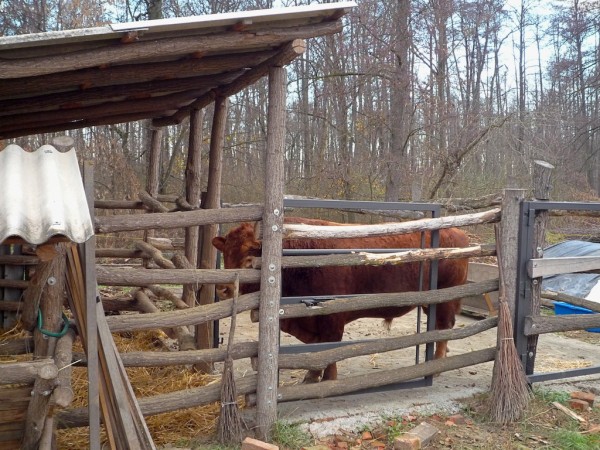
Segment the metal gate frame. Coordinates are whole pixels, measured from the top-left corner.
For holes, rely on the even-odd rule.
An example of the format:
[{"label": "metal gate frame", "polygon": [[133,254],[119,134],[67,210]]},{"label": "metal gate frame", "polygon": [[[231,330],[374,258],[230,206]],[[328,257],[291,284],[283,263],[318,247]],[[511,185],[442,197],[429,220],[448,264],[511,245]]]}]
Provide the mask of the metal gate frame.
[{"label": "metal gate frame", "polygon": [[523,201],[520,206],[517,281],[517,300],[515,305],[514,330],[514,338],[516,347],[530,384],[533,383],[575,377],[600,373],[600,366],[595,366],[583,368],[544,373],[535,373],[534,369],[535,353],[527,351],[528,337],[524,333],[525,321],[526,317],[532,315],[532,283],[527,271],[527,262],[533,258],[533,239],[535,218],[538,213],[551,210],[574,211],[600,211],[600,203],[582,202]]},{"label": "metal gate frame", "polygon": [[[429,203],[387,202],[313,199],[284,199],[284,208],[311,208],[365,210],[406,210],[424,212],[430,212],[433,219],[441,216],[441,205]],[[280,354],[294,354],[331,349],[347,345],[352,345],[363,341],[342,341],[311,344],[300,344],[280,346]],[[348,395],[387,391],[394,389],[403,389],[432,386],[434,377],[430,375],[420,379],[357,391]],[[281,297],[281,304],[291,304],[310,301],[331,300],[337,296],[332,295],[323,297],[314,296],[310,297]],[[429,290],[437,289],[438,275],[438,259],[431,262]],[[295,250],[287,251],[283,249],[283,256],[305,254],[315,255],[334,253],[327,250]],[[427,331],[435,330],[436,305],[429,305],[429,312],[427,322]],[[434,359],[434,343],[427,343],[425,351],[425,361],[430,361]],[[432,230],[431,248],[439,248],[439,230]],[[348,253],[355,251],[383,252],[381,249],[349,249],[342,251]],[[421,308],[417,308],[417,327],[416,333],[420,333]],[[415,350],[415,360],[418,365],[420,357],[420,346],[416,345]],[[394,249],[382,249],[387,253]],[[422,277],[420,281],[421,287],[423,282]]]}]

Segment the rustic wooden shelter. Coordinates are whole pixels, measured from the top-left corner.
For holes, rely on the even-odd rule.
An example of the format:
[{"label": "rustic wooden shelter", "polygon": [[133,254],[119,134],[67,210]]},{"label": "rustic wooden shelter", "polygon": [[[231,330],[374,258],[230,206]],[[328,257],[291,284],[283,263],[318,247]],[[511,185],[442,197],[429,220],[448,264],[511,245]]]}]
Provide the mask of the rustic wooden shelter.
[{"label": "rustic wooden shelter", "polygon": [[[194,210],[200,206],[200,130],[202,109],[214,102],[214,115],[211,140],[209,186],[202,208],[218,208],[220,201],[221,158],[227,99],[265,76],[269,76],[267,150],[267,165],[272,168],[264,181],[266,188],[265,209],[255,208],[235,217],[222,216],[218,211],[208,220],[197,219],[171,222],[164,227],[187,227],[185,249],[185,267],[214,266],[215,251],[207,244],[198,262],[199,226],[206,225],[205,239],[216,232],[216,224],[248,219],[253,220],[263,219],[270,229],[281,223],[283,204],[283,148],[285,128],[285,65],[304,52],[306,39],[339,32],[342,28],[341,18],[355,5],[354,1],[318,5],[109,25],[96,28],[0,37],[0,141],[33,134],[52,133],[86,127],[150,119],[153,127],[148,172],[149,203],[156,197],[158,182],[158,160],[161,128],[190,118],[190,136],[187,167],[186,193],[182,202]],[[275,420],[276,390],[271,388],[276,379],[259,381],[258,415],[260,424],[266,432]],[[91,409],[99,405],[91,400],[89,415],[91,447],[99,446],[99,413]],[[190,285],[183,296],[190,306],[196,303],[195,292]],[[210,346],[200,327],[196,334],[201,346]],[[95,290],[87,287],[88,308],[95,301]],[[267,360],[274,349],[262,349],[258,359]],[[265,254],[278,252],[277,245],[267,246]],[[206,290],[202,302],[211,303],[212,295]],[[263,313],[272,315],[278,311],[265,309]],[[275,287],[267,295],[276,295]]]},{"label": "rustic wooden shelter", "polygon": [[[277,416],[277,402],[344,394],[359,389],[383,386],[495,359],[496,347],[385,372],[377,377],[356,377],[309,386],[277,386],[279,368],[314,368],[349,357],[345,352],[279,356],[278,317],[298,317],[323,313],[300,305],[280,305],[281,269],[299,263],[282,258],[281,239],[286,236],[312,236],[316,231],[301,226],[283,227],[284,189],[285,65],[304,52],[304,40],[341,31],[343,15],[356,5],[351,1],[310,6],[113,25],[91,29],[0,38],[0,140],[29,135],[150,118],[153,125],[146,190],[137,201],[95,200],[95,208],[142,209],[151,214],[126,214],[94,218],[96,234],[145,230],[147,239],[132,249],[94,249],[93,240],[86,250],[85,283],[71,280],[78,298],[86,298],[85,334],[88,338],[88,373],[99,372],[98,351],[91,350],[97,335],[106,354],[110,332],[163,328],[171,329],[183,350],[189,343],[189,326],[196,326],[194,351],[115,356],[108,371],[121,377],[125,366],[197,364],[201,368],[227,358],[256,358],[258,373],[236,380],[237,394],[253,396],[256,405],[255,418],[258,437],[268,437]],[[260,205],[220,209],[221,161],[228,98],[264,76],[269,78],[266,156],[265,197]],[[219,224],[261,219],[263,232],[262,255],[256,269],[214,270],[216,253],[209,242]],[[186,192],[179,198],[167,198],[157,195],[160,135],[162,126],[178,123],[189,116],[191,127],[186,172]],[[452,227],[504,221],[503,248],[515,247],[519,231],[513,220],[523,199],[506,194],[502,208],[479,213],[428,219],[415,223],[395,224],[393,232],[422,232]],[[323,302],[328,312],[360,307],[432,304],[467,295],[482,295],[498,290],[498,279],[433,293],[426,292],[347,298],[337,303]],[[211,348],[210,322],[248,310],[258,310],[259,342],[240,343],[226,351]],[[213,385],[141,399],[133,408],[145,416],[204,404],[220,400],[219,386]],[[468,329],[435,331],[362,346],[357,352],[368,353],[469,336],[495,326],[498,319],[490,318]],[[105,317],[98,313],[96,282],[103,285],[140,287],[135,300],[140,313]],[[56,419],[64,426],[90,426],[90,448],[100,447],[97,385],[91,384],[89,408],[59,411]],[[214,103],[207,193],[200,198],[200,126],[203,108]],[[435,249],[392,255],[386,263],[435,260],[439,258],[493,255],[496,250],[476,246],[442,255]],[[211,284],[234,283],[260,283],[262,291],[212,305]],[[159,313],[146,299],[144,289],[160,292],[158,284],[183,284],[183,298],[169,297],[177,310]],[[153,229],[186,229],[183,251],[172,250],[169,259],[161,252],[160,241],[150,239]],[[162,270],[124,269],[93,264],[94,258],[136,258]],[[516,293],[516,262],[506,258],[507,290]],[[361,236],[373,231],[359,227],[341,227],[340,236],[352,231]],[[351,264],[372,263],[374,258],[353,254]],[[340,260],[318,261],[320,265],[340,265]],[[141,423],[127,423],[133,429],[144,431]],[[163,206],[168,202],[176,203],[176,211]],[[207,288],[196,298],[198,284]]]}]

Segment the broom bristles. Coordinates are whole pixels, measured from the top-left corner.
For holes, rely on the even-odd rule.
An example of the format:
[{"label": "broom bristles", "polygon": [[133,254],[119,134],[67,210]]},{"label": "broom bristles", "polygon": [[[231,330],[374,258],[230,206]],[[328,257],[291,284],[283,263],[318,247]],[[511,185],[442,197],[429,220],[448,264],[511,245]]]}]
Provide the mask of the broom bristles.
[{"label": "broom bristles", "polygon": [[237,300],[239,293],[239,279],[236,277],[234,284],[234,293],[232,303],[232,314],[230,330],[228,340],[227,354],[224,364],[221,388],[221,411],[218,423],[218,441],[224,444],[238,444],[242,441],[243,431],[241,416],[238,407],[233,362],[231,352],[233,345],[236,322],[237,310]]},{"label": "broom bristles", "polygon": [[490,391],[489,416],[492,421],[505,424],[519,420],[527,407],[530,399],[530,393],[526,377],[512,337],[513,329],[510,317],[510,310],[505,300],[499,300],[499,322],[498,326],[499,342],[494,364],[492,383]]},{"label": "broom bristles", "polygon": [[531,394],[529,388],[527,378],[514,343],[511,311],[505,298],[505,288],[501,262],[500,229],[496,225],[496,243],[499,273],[499,319],[497,332],[498,338],[497,350],[494,363],[492,382],[490,390],[489,415],[492,421],[505,424],[519,420],[528,406]]}]

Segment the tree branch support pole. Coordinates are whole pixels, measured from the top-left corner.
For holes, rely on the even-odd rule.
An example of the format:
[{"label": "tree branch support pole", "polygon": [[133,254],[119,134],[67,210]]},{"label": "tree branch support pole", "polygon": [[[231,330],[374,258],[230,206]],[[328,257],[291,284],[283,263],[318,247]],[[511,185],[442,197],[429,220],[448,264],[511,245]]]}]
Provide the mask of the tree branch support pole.
[{"label": "tree branch support pole", "polygon": [[[190,116],[190,130],[188,146],[189,146],[185,172],[186,192],[186,201],[194,208],[199,208],[201,197],[201,181],[202,167],[201,158],[202,126],[204,115],[204,110],[192,109]],[[198,267],[199,226],[190,226],[185,229],[185,234],[184,253],[191,266],[195,268]],[[192,307],[196,306],[196,296],[197,286],[193,285],[184,285],[183,290],[182,299],[188,306]]]},{"label": "tree branch support pole", "polygon": [[261,293],[259,311],[259,338],[257,394],[257,431],[259,439],[268,440],[277,417],[279,335],[279,313],[281,282],[282,236],[283,216],[284,174],[285,114],[285,87],[286,79],[284,67],[272,67],[269,71],[269,98],[267,122],[268,126],[265,171],[265,194],[263,222],[263,236],[261,282]]},{"label": "tree branch support pole", "polygon": [[[228,98],[218,94],[215,100],[214,107],[214,113],[211,131],[211,139],[209,153],[209,165],[206,196],[203,200],[202,209],[220,209],[220,194],[222,171],[223,150],[227,125],[227,118]],[[202,235],[202,244],[200,254],[200,268],[215,269],[217,256],[217,252],[212,243],[212,238],[218,234],[218,224],[212,224],[204,225]],[[208,349],[213,347],[213,337],[214,327],[212,321],[196,326],[196,344],[198,349]],[[199,305],[206,305],[214,303],[215,291],[215,284],[204,284],[199,296]],[[196,365],[195,368],[203,372],[211,372],[213,368],[212,363],[208,362],[201,365]]]},{"label": "tree branch support pole", "polygon": [[[150,153],[146,185],[146,189],[148,193],[152,198],[156,198],[158,196],[160,171],[160,159],[162,135],[163,135],[162,128],[152,128],[150,142]],[[156,231],[152,230],[146,230],[144,233],[144,241],[147,242],[149,237],[153,237]],[[146,268],[150,261],[149,259],[143,259],[143,264]]]},{"label": "tree branch support pole", "polygon": [[[533,190],[534,198],[539,201],[546,201],[550,199],[551,179],[554,166],[544,161],[536,160],[533,166]],[[533,258],[542,258],[544,249],[546,242],[545,236],[549,213],[547,210],[536,210],[534,221],[533,239],[531,244],[533,248],[531,253]],[[542,282],[542,276],[531,280],[532,285],[531,290],[532,295],[530,316],[536,317],[540,315]],[[526,373],[529,374],[533,373],[535,364],[535,357],[538,339],[538,335],[528,336],[527,345]]]},{"label": "tree branch support pole", "polygon": [[511,312],[513,323],[516,323],[515,310],[516,301],[518,293],[517,288],[518,256],[520,205],[524,198],[526,190],[520,189],[505,189],[503,194],[501,210],[502,208],[502,214],[500,226],[501,232],[501,242],[498,244],[503,251],[501,260],[499,257],[498,263],[501,268],[504,275],[505,297]]}]

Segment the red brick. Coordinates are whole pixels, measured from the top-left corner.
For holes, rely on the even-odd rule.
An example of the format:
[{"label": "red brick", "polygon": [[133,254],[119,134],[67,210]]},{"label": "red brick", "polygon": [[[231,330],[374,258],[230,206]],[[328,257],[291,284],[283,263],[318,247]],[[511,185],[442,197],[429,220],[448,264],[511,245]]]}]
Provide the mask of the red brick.
[{"label": "red brick", "polygon": [[583,411],[587,411],[590,407],[590,406],[587,401],[575,399],[571,399],[570,401],[569,399],[569,406],[574,410]]},{"label": "red brick", "polygon": [[449,417],[448,420],[452,421],[454,424],[459,425],[464,425],[466,424],[466,420],[465,417],[459,414],[456,414]]},{"label": "red brick", "polygon": [[243,440],[241,450],[279,450],[279,446],[265,442],[248,437]]},{"label": "red brick", "polygon": [[571,398],[585,401],[589,404],[590,408],[594,406],[595,398],[595,394],[588,392],[579,391],[575,391],[570,394]]},{"label": "red brick", "polygon": [[394,440],[394,450],[417,450],[421,449],[421,442],[420,438],[416,436],[405,435],[398,437]]}]

